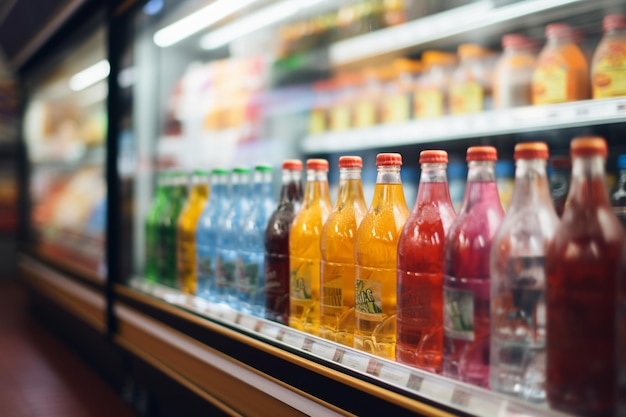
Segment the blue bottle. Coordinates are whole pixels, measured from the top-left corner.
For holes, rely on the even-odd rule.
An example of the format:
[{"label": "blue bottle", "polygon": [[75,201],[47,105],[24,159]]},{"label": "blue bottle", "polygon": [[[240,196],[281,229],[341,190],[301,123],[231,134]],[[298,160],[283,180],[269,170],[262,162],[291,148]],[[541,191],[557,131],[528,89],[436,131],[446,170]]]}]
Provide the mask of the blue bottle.
[{"label": "blue bottle", "polygon": [[212,170],[209,199],[205,208],[198,222],[196,233],[196,268],[198,284],[197,295],[208,300],[215,300],[217,291],[215,278],[216,272],[217,250],[217,236],[219,229],[219,221],[225,214],[230,206],[229,193],[229,171],[225,169],[217,168]]},{"label": "blue bottle", "polygon": [[268,165],[256,165],[254,174],[251,203],[249,213],[243,217],[240,225],[241,229],[240,260],[237,264],[236,280],[237,288],[238,308],[242,311],[247,312],[260,317],[264,317],[265,311],[264,247],[265,231],[268,221],[277,206],[273,197],[273,188],[272,167]]},{"label": "blue bottle", "polygon": [[237,264],[240,259],[241,239],[241,220],[249,213],[251,202],[250,169],[239,167],[233,169],[231,176],[231,204],[218,223],[219,231],[217,238],[217,261],[216,284],[216,301],[228,304],[235,308],[237,303],[236,292],[236,274]]}]

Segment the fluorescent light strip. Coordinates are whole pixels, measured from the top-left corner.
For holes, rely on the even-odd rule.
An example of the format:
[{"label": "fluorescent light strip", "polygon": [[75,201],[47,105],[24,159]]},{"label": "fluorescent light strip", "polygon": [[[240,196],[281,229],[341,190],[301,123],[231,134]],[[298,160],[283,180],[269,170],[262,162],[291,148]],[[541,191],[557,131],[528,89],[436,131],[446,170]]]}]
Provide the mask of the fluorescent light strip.
[{"label": "fluorescent light strip", "polygon": [[110,66],[108,60],[105,59],[75,74],[70,78],[69,83],[71,90],[76,91],[80,91],[108,77],[110,70]]},{"label": "fluorescent light strip", "polygon": [[258,0],[218,0],[205,7],[163,28],[159,30],[154,34],[153,39],[154,43],[161,47],[167,47],[179,42],[200,31]]}]

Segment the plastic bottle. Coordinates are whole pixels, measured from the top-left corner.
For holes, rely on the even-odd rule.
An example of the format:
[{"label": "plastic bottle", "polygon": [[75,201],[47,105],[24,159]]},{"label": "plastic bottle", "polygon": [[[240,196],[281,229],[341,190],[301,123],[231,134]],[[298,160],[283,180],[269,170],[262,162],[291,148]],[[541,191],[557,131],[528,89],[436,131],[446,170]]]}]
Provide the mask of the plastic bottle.
[{"label": "plastic bottle", "polygon": [[617,168],[619,172],[619,177],[616,183],[616,186],[611,195],[611,204],[616,215],[626,229],[626,155],[619,155],[617,162]]},{"label": "plastic bottle", "polygon": [[145,276],[148,281],[157,282],[157,262],[158,240],[158,220],[165,204],[167,204],[168,188],[170,179],[168,173],[162,172],[158,174],[156,195],[146,217],[145,229],[146,237],[145,272]]},{"label": "plastic bottle", "polygon": [[463,44],[458,47],[459,65],[455,70],[452,77],[449,89],[449,105],[450,113],[455,115],[479,112],[492,109],[492,54],[487,50],[478,45],[472,44]]},{"label": "plastic bottle", "polygon": [[290,291],[289,326],[313,334],[319,334],[320,313],[319,309],[320,297],[320,263],[321,259],[320,240],[323,225],[332,209],[327,176],[328,168],[328,161],[321,159],[308,159],[307,164],[307,179],[302,208],[293,221],[289,238],[290,270]]},{"label": "plastic bottle", "polygon": [[489,257],[492,240],[502,220],[504,213],[499,199],[495,176],[496,149],[489,146],[478,146],[467,149],[468,177],[463,204],[452,226],[445,243],[444,308],[444,352],[443,375],[477,385],[487,387],[489,378],[490,288]]},{"label": "plastic bottle", "polygon": [[268,221],[265,233],[265,318],[288,325],[289,311],[289,286],[290,278],[289,243],[290,229],[294,218],[300,209],[303,195],[301,176],[302,162],[298,160],[285,160],[282,165],[282,185],[280,199],[277,208]]},{"label": "plastic bottle", "polygon": [[447,152],[434,150],[420,152],[421,175],[418,193],[412,212],[408,218],[398,242],[397,269],[397,298],[398,302],[396,360],[431,372],[441,373],[443,356],[443,295],[444,246],[445,238],[456,215],[451,200],[447,181],[446,170],[448,159]]},{"label": "plastic bottle", "polygon": [[196,231],[199,219],[205,207],[209,194],[209,177],[210,173],[207,171],[198,170],[193,172],[191,179],[191,185],[188,198],[179,216],[177,223],[177,267],[179,286],[183,292],[196,295],[197,289],[196,260]]},{"label": "plastic bottle", "polygon": [[352,347],[353,343],[354,324],[355,282],[355,238],[358,227],[367,212],[367,206],[364,199],[361,177],[362,158],[354,156],[342,156],[339,160],[339,167],[340,175],[337,201],[323,227],[321,237],[321,244],[320,323],[320,336],[343,344]]},{"label": "plastic bottle", "polygon": [[447,93],[456,59],[454,55],[436,51],[425,51],[422,56],[423,72],[417,79],[414,97],[414,104],[413,109],[415,118],[419,119],[434,118],[442,116],[447,113]]},{"label": "plastic bottle", "polygon": [[515,186],[510,206],[492,243],[490,258],[491,290],[491,338],[490,385],[492,389],[538,402],[545,401],[545,333],[546,313],[545,296],[546,284],[544,264],[547,245],[553,236],[559,220],[551,200],[546,170],[546,162],[549,156],[547,144],[540,142],[516,144],[514,157],[516,161]]},{"label": "plastic bottle", "polygon": [[252,191],[251,208],[247,215],[242,218],[241,227],[241,244],[240,251],[241,261],[237,263],[237,271],[236,275],[238,304],[240,310],[251,313],[260,317],[264,317],[265,303],[264,246],[265,232],[268,221],[275,208],[273,193],[272,166],[259,164],[255,167]]},{"label": "plastic bottle", "polygon": [[210,196],[204,209],[198,221],[196,231],[196,271],[198,286],[196,293],[203,298],[211,300],[216,300],[217,292],[216,285],[217,255],[217,236],[219,232],[219,220],[225,216],[230,205],[229,194],[229,171],[221,168],[214,168],[211,173],[211,177]]},{"label": "plastic bottle", "polygon": [[547,370],[546,391],[549,404],[556,409],[582,415],[606,416],[613,415],[616,399],[615,386],[617,374],[616,348],[617,283],[616,274],[618,270],[624,238],[624,231],[612,210],[606,188],[605,161],[607,154],[606,142],[601,137],[579,137],[572,141],[570,150],[573,161],[571,186],[562,219],[548,248],[546,255],[547,297]]},{"label": "plastic bottle", "polygon": [[409,213],[405,199],[400,174],[402,159],[401,155],[396,153],[382,153],[377,155],[376,162],[378,172],[373,200],[368,212],[362,221],[357,231],[355,244],[356,256],[355,322],[354,347],[358,349],[391,359],[395,358],[397,275],[397,244],[401,232]]},{"label": "plastic bottle", "polygon": [[536,64],[535,42],[519,34],[508,34],[502,37],[502,46],[504,50],[495,67],[494,73],[493,92],[494,108],[499,109],[503,109],[521,106],[527,106],[532,104],[532,79]]},{"label": "plastic bottle", "polygon": [[626,95],[626,16],[617,14],[605,16],[603,20],[603,26],[604,34],[599,43],[593,56],[591,65],[592,89],[593,99],[622,96]]},{"label": "plastic bottle", "polygon": [[533,104],[538,105],[567,102],[588,99],[590,95],[589,69],[587,60],[579,47],[575,42],[575,33],[569,25],[562,23],[553,23],[546,27],[547,42],[539,55],[536,68],[533,74],[532,89]]}]

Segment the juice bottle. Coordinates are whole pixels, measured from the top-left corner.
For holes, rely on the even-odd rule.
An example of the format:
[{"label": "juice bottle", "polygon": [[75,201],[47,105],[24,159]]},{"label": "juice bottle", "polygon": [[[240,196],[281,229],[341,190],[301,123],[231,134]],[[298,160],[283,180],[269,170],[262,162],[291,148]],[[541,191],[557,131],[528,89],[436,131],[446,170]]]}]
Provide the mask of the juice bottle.
[{"label": "juice bottle", "polygon": [[493,94],[494,108],[499,109],[503,109],[521,106],[527,106],[532,104],[532,99],[531,95],[532,87],[532,78],[536,63],[535,44],[533,41],[519,34],[508,34],[502,37],[502,46],[504,50],[494,69]]},{"label": "juice bottle", "polygon": [[594,99],[601,98],[622,96],[626,95],[626,16],[622,15],[609,15],[604,17],[603,22],[603,26],[604,34],[593,56],[591,65],[592,89],[592,95]]},{"label": "juice bottle", "polygon": [[329,193],[329,188],[327,176],[328,168],[328,161],[321,159],[308,159],[307,164],[307,179],[302,208],[293,221],[289,236],[290,290],[289,325],[294,328],[314,334],[319,334],[320,313],[319,309],[320,297],[320,263],[321,259],[320,240],[323,225],[332,209]]},{"label": "juice bottle", "polygon": [[491,108],[492,94],[491,53],[487,50],[478,45],[472,44],[463,44],[458,47],[459,64],[453,74],[449,90],[449,105],[450,113],[455,115],[478,112]]},{"label": "juice bottle", "polygon": [[397,269],[397,298],[398,302],[396,360],[432,372],[441,373],[443,356],[443,295],[444,246],[445,238],[455,217],[447,181],[446,170],[449,155],[444,151],[431,150],[420,152],[421,175],[417,198],[411,214],[408,218],[398,242]]},{"label": "juice bottle", "polygon": [[447,113],[447,92],[454,66],[456,62],[454,55],[436,51],[425,51],[422,56],[423,72],[416,82],[416,87],[414,95],[414,117],[419,119],[424,118],[434,118],[442,116]]},{"label": "juice bottle", "polygon": [[209,194],[209,172],[198,170],[193,172],[191,179],[191,185],[188,198],[179,216],[177,224],[177,268],[180,290],[190,294],[196,294],[197,288],[196,261],[195,257],[196,253],[196,230],[198,222],[206,204]]},{"label": "juice bottle", "polygon": [[361,81],[358,74],[346,73],[338,76],[333,82],[336,88],[330,108],[330,131],[340,131],[349,129],[353,127],[354,113],[354,108],[355,100],[358,95],[359,86]]},{"label": "juice bottle", "polygon": [[496,149],[489,146],[469,147],[467,152],[468,170],[468,178],[462,206],[452,226],[445,243],[444,292],[444,352],[443,375],[477,385],[487,387],[489,382],[490,286],[489,257],[492,240],[504,216],[497,189],[494,164],[497,159]]},{"label": "juice bottle", "polygon": [[546,252],[547,300],[547,372],[546,389],[548,401],[553,408],[582,415],[606,416],[613,415],[615,405],[616,360],[617,271],[619,266],[624,236],[624,232],[610,205],[604,165],[607,154],[606,142],[600,137],[579,137],[572,141],[570,151],[573,160],[571,186],[562,219]]},{"label": "juice bottle", "polygon": [[382,153],[377,155],[376,161],[378,174],[372,203],[357,232],[355,242],[356,268],[355,303],[355,324],[354,347],[358,349],[391,359],[395,358],[396,315],[397,247],[400,234],[409,214],[404,195],[400,174],[402,159],[401,155],[396,153]]},{"label": "juice bottle", "polygon": [[590,95],[589,76],[589,70],[587,60],[579,47],[575,42],[575,33],[569,25],[562,23],[553,23],[546,27],[547,42],[539,55],[536,68],[533,74],[532,89],[533,104],[538,105],[567,102],[588,99]]},{"label": "juice bottle", "polygon": [[334,91],[334,85],[332,80],[323,80],[315,83],[313,87],[314,89],[314,101],[309,115],[308,128],[308,132],[310,135],[321,134],[329,130],[330,126],[330,117],[329,112],[333,101]]},{"label": "juice bottle", "polygon": [[356,96],[354,101],[352,126],[355,128],[363,128],[372,126],[380,123],[381,106],[380,105],[383,93],[383,85],[390,77],[390,68],[366,68],[363,73],[363,83]]},{"label": "juice bottle", "polygon": [[394,60],[392,64],[393,76],[394,78],[387,82],[384,91],[384,96],[381,104],[382,106],[381,117],[383,123],[396,123],[408,121],[413,116],[412,104],[413,106],[412,97],[415,86],[415,76],[420,72],[420,63],[416,61],[401,58]]},{"label": "juice bottle", "polygon": [[545,294],[546,284],[544,264],[546,247],[553,236],[559,220],[552,203],[546,170],[546,162],[548,158],[548,147],[544,142],[516,144],[514,156],[516,161],[515,184],[511,204],[492,244],[490,258],[491,290],[491,342],[490,385],[492,389],[540,402],[545,400],[545,332],[546,313]]},{"label": "juice bottle", "polygon": [[147,280],[153,282],[157,282],[157,271],[158,231],[158,219],[163,208],[167,203],[168,190],[170,177],[168,173],[162,172],[158,174],[156,195],[146,217],[145,229],[146,233],[145,275]]},{"label": "juice bottle", "polygon": [[361,177],[362,161],[360,157],[352,156],[342,156],[339,160],[340,175],[337,201],[332,211],[323,226],[321,238],[321,251],[320,336],[352,347],[354,330],[355,274],[354,240],[358,227],[367,211],[367,207],[364,198]]}]

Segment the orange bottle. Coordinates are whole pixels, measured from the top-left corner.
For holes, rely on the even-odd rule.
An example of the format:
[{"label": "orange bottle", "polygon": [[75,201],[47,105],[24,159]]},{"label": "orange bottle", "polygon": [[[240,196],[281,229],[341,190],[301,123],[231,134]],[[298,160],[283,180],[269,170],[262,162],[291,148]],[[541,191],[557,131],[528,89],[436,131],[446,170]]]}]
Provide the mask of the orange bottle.
[{"label": "orange bottle", "polygon": [[294,328],[318,335],[320,316],[319,306],[320,300],[320,263],[321,259],[320,240],[323,225],[332,209],[327,178],[328,162],[323,159],[308,159],[307,164],[307,179],[302,208],[294,219],[290,230],[289,243],[290,265],[290,302],[289,325]]},{"label": "orange bottle", "polygon": [[575,42],[576,34],[571,27],[563,23],[555,23],[547,26],[546,31],[547,41],[538,58],[537,65],[533,75],[532,86],[532,92],[533,104],[540,105],[567,102],[588,99],[590,95],[589,68],[584,54]]},{"label": "orange bottle", "polygon": [[592,90],[594,99],[599,98],[622,96],[626,95],[626,16],[622,15],[607,15],[603,20],[603,26],[604,34],[594,54],[592,61]]},{"label": "orange bottle", "polygon": [[396,323],[397,251],[398,240],[409,214],[403,191],[400,173],[403,158],[398,153],[382,153],[377,156],[377,178],[372,205],[357,230],[355,248],[356,261],[355,322],[354,347],[358,349],[391,359],[395,358]]},{"label": "orange bottle", "polygon": [[442,116],[446,113],[447,96],[447,92],[454,66],[456,63],[456,58],[451,54],[435,51],[425,51],[422,56],[422,63],[425,70],[417,80],[414,98],[414,114],[415,118],[434,118]]},{"label": "orange bottle", "polygon": [[361,177],[362,161],[360,157],[354,156],[342,156],[339,160],[340,177],[337,201],[322,230],[321,241],[321,298],[320,312],[321,316],[320,331],[320,336],[349,346],[353,346],[355,290],[355,254],[354,250],[356,231],[367,211],[367,206],[364,199]]},{"label": "orange bottle", "polygon": [[472,44],[461,44],[458,49],[458,54],[460,62],[453,74],[449,92],[449,106],[451,114],[462,114],[478,112],[491,108],[492,90],[491,62],[493,55],[487,50],[478,45]]},{"label": "orange bottle", "polygon": [[386,84],[384,90],[384,96],[381,103],[382,107],[381,113],[382,123],[398,123],[408,121],[412,116],[412,98],[415,86],[415,76],[419,73],[421,66],[418,61],[412,61],[404,58],[394,59],[391,67],[392,77]]},{"label": "orange bottle", "polygon": [[501,109],[531,105],[532,79],[536,64],[535,43],[531,40],[519,34],[508,34],[502,37],[502,45],[504,50],[496,65],[494,73],[493,96],[494,108]]}]

